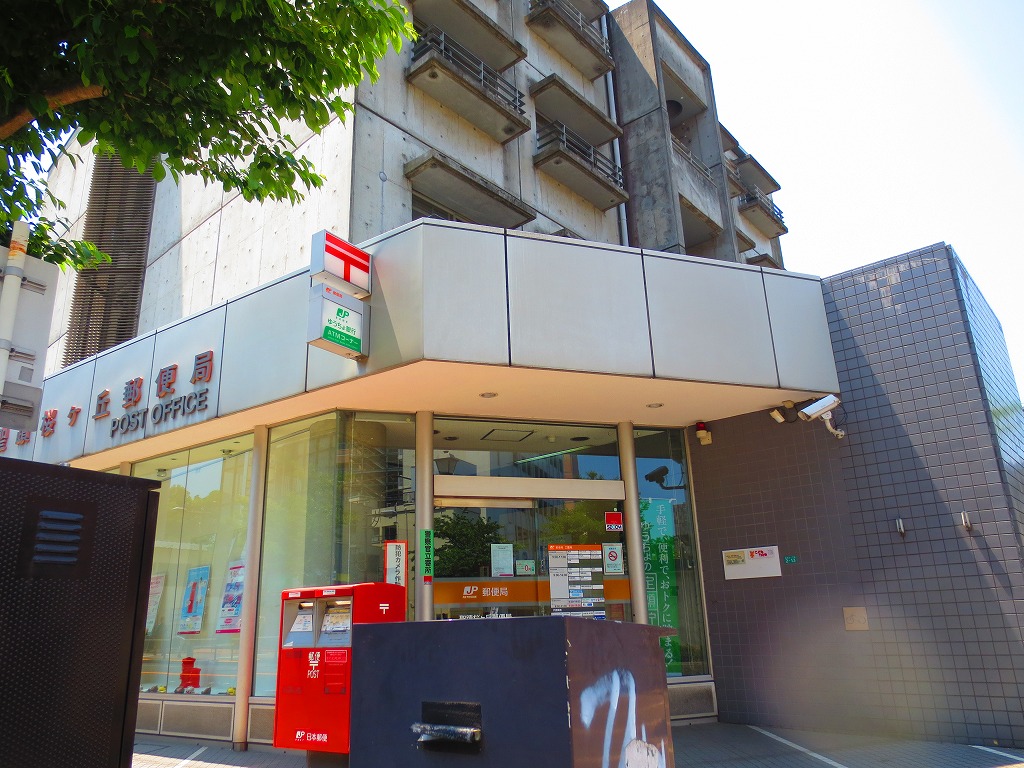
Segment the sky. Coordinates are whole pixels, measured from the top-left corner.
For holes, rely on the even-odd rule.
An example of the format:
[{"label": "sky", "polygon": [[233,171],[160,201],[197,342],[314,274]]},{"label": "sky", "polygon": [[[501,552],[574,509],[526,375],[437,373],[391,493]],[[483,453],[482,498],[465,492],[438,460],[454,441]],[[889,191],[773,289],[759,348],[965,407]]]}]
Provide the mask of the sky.
[{"label": "sky", "polygon": [[710,64],[720,121],[783,187],[775,196],[790,232],[780,240],[787,270],[827,276],[942,241],[953,247],[1002,323],[1019,389],[1024,385],[1024,146],[1024,6],[1023,0],[865,0],[855,3],[790,0],[654,0]]}]

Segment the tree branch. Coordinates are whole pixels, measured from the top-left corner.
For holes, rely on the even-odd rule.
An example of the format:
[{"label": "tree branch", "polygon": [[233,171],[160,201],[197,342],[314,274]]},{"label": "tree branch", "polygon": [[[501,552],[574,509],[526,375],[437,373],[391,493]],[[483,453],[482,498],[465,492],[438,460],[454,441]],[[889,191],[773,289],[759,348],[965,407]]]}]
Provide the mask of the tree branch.
[{"label": "tree branch", "polygon": [[[53,110],[67,105],[102,97],[106,95],[105,89],[98,85],[86,86],[80,83],[57,92],[45,94],[49,108]],[[21,110],[0,124],[0,140],[5,140],[29,123],[36,117],[28,108]]]}]

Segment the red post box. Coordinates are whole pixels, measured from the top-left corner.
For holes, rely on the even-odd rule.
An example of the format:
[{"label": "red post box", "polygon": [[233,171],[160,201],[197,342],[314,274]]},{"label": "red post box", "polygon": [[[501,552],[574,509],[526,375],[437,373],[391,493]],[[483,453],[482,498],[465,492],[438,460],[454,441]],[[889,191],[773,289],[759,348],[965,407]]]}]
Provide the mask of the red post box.
[{"label": "red post box", "polygon": [[349,754],[351,711],[352,632],[357,624],[404,621],[406,612],[406,587],[385,582],[291,589],[282,591],[281,623],[273,742],[275,747],[345,754]]}]

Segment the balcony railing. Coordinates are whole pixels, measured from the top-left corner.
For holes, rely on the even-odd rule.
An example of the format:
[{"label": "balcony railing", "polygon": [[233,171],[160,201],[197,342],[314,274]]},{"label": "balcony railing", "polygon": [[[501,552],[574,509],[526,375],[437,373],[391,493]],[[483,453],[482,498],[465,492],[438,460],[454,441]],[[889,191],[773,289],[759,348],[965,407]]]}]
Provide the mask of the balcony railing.
[{"label": "balcony railing", "polygon": [[673,136],[672,141],[675,151],[688,162],[696,170],[710,182],[714,183],[710,168],[694,156],[690,150],[679,140]]},{"label": "balcony railing", "polygon": [[538,153],[553,145],[557,145],[586,164],[597,174],[603,177],[621,189],[624,185],[622,169],[599,152],[578,135],[559,122],[551,122],[538,130]]},{"label": "balcony railing", "polygon": [[530,7],[530,12],[544,8],[550,8],[563,17],[570,27],[577,31],[580,35],[599,48],[605,55],[610,56],[609,40],[572,5],[564,0],[531,0]]},{"label": "balcony railing", "polygon": [[773,203],[771,199],[756,187],[749,187],[746,194],[741,198],[741,204],[747,204],[756,203],[767,213],[777,220],[780,224],[784,225],[784,218],[783,213],[779,207]]},{"label": "balcony railing", "polygon": [[505,105],[521,116],[525,116],[525,102],[523,94],[507,81],[496,71],[487,65],[471,52],[453,40],[437,27],[430,26],[420,30],[417,42],[413,50],[413,61],[433,51],[451,63],[460,71],[481,86],[484,91],[497,101]]}]

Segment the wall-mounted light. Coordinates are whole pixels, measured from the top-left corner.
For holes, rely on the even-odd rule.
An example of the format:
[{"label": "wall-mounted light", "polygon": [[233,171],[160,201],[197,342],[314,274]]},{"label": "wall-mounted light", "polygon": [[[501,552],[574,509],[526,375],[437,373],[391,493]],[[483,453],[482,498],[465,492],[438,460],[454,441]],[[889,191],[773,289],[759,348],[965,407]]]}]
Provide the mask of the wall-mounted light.
[{"label": "wall-mounted light", "polygon": [[897,531],[901,537],[905,537],[906,533],[904,525],[902,518],[898,517],[896,519],[896,525]]},{"label": "wall-mounted light", "polygon": [[712,434],[704,422],[698,421],[695,425],[696,436],[701,445],[708,445],[712,444]]},{"label": "wall-mounted light", "polygon": [[973,527],[972,523],[970,519],[968,511],[962,509],[961,514],[961,520],[965,531],[971,531]]}]

